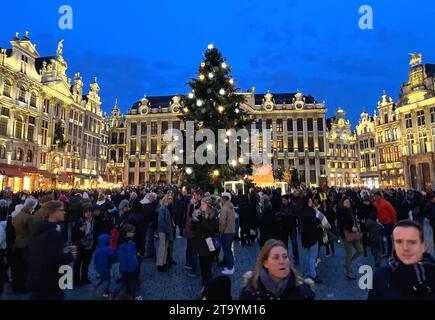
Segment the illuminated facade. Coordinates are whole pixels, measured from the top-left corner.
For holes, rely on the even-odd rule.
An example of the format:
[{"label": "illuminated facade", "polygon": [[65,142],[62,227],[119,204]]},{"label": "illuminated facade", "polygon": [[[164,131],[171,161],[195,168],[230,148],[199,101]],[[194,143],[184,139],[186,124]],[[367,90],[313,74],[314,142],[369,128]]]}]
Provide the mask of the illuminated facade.
[{"label": "illuminated facade", "polygon": [[375,145],[375,121],[373,117],[370,117],[368,113],[364,112],[360,116],[359,122],[356,128],[357,138],[357,144],[359,160],[359,164],[360,184],[371,189],[374,188],[379,188],[378,163]]},{"label": "illuminated facade", "polygon": [[402,158],[406,187],[421,190],[435,190],[435,64],[423,64],[421,55],[413,54],[409,76],[409,80],[402,85],[396,111],[399,119],[401,135],[400,142],[403,151]]},{"label": "illuminated facade", "polygon": [[[55,56],[41,57],[26,32],[21,39],[16,35],[10,43],[12,47],[8,49],[0,48],[0,157],[1,185],[2,189],[9,187],[13,190],[32,190],[55,187],[78,186],[91,186],[105,169],[105,155],[100,153],[102,121],[102,115],[100,107],[99,86],[96,80],[91,84],[89,93],[83,96],[83,82],[80,74],[76,73],[72,82],[66,75],[67,63],[63,57],[63,41],[59,42]],[[55,127],[61,128],[63,135],[55,137]]]},{"label": "illuminated facade", "polygon": [[345,113],[343,109],[339,108],[336,112],[334,117],[327,119],[328,130],[327,133],[328,151],[327,160],[327,171],[329,179],[329,185],[339,187],[356,186],[359,182],[357,150],[356,138],[356,134],[352,132],[350,122],[345,120]]}]

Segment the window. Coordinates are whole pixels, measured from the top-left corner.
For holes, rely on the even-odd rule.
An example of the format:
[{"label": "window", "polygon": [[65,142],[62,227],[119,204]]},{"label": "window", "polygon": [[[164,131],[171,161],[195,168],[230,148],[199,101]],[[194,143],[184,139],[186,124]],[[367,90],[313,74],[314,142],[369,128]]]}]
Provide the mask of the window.
[{"label": "window", "polygon": [[[375,147],[375,143],[374,139],[370,139],[370,147],[373,148]],[[396,131],[397,131],[397,129],[393,129]]]},{"label": "window", "polygon": [[259,130],[257,131],[262,132],[262,120],[260,119],[259,118],[256,122],[256,130]]},{"label": "window", "polygon": [[180,127],[180,121],[174,121],[173,123],[173,127],[174,129],[178,129],[179,131]]},{"label": "window", "polygon": [[136,153],[136,140],[134,139],[132,139],[130,143],[130,155],[135,155]]},{"label": "window", "polygon": [[388,114],[385,114],[384,117],[384,122],[385,124],[388,123]]},{"label": "window", "polygon": [[360,150],[363,150],[364,148],[364,142],[362,141],[360,141]]},{"label": "window", "polygon": [[44,99],[43,108],[43,112],[48,113],[49,113],[49,107],[50,103],[48,99]]},{"label": "window", "polygon": [[146,136],[147,134],[147,127],[146,123],[141,123],[141,136]]},{"label": "window", "polygon": [[435,107],[431,107],[433,108],[430,108],[431,118],[431,123],[435,123]]},{"label": "window", "polygon": [[110,153],[110,160],[112,161],[116,161],[116,150],[111,150]]},{"label": "window", "polygon": [[31,142],[34,140],[34,132],[35,128],[34,125],[30,125],[30,124],[28,126],[27,139],[30,143]]},{"label": "window", "polygon": [[157,133],[157,122],[151,122],[151,133],[152,135],[156,135]]},{"label": "window", "polygon": [[111,135],[111,144],[117,144],[117,134],[116,132],[112,132]]},{"label": "window", "polygon": [[48,127],[48,121],[42,120],[41,132],[42,138],[42,145],[47,145],[47,141]]},{"label": "window", "polygon": [[131,136],[136,136],[137,134],[137,123],[131,123],[131,127],[130,125],[131,133],[130,131]]},{"label": "window", "polygon": [[305,164],[305,162],[303,158],[301,159],[299,159],[299,166],[304,166]]},{"label": "window", "polygon": [[266,129],[271,130],[272,126],[272,119],[267,119],[266,122]]},{"label": "window", "polygon": [[151,139],[151,153],[153,154],[157,153],[157,139]]},{"label": "window", "polygon": [[376,156],[375,152],[374,154],[373,152],[371,155],[371,166],[373,167],[377,165]]},{"label": "window", "polygon": [[7,136],[8,119],[3,117],[1,117],[0,120],[0,136]]},{"label": "window", "polygon": [[318,138],[318,142],[319,152],[323,152],[325,151],[324,148],[324,138],[321,134]]},{"label": "window", "polygon": [[36,108],[36,102],[37,104],[36,98],[37,100],[36,93],[32,92],[31,94],[30,105],[31,106]]},{"label": "window", "polygon": [[135,161],[129,161],[129,166],[130,168],[134,168],[135,166]]},{"label": "window", "polygon": [[406,124],[406,128],[412,128],[412,121],[411,114],[406,114],[405,117]]},{"label": "window", "polygon": [[323,120],[322,118],[318,118],[317,121],[317,125],[319,133],[321,131],[323,131]]},{"label": "window", "polygon": [[410,133],[407,135],[407,139],[408,155],[414,154],[413,153],[413,147],[414,141],[414,137],[412,133]]},{"label": "window", "polygon": [[276,124],[277,132],[283,132],[283,123],[282,119],[278,119]]},{"label": "window", "polygon": [[301,119],[297,119],[297,131],[299,132],[303,132],[303,120]]},{"label": "window", "polygon": [[420,132],[419,135],[419,141],[420,153],[426,153],[427,151],[426,145],[427,139],[426,133],[424,132]]},{"label": "window", "polygon": [[33,154],[31,150],[28,150],[26,160],[28,162],[32,162],[33,160]]},{"label": "window", "polygon": [[417,114],[417,122],[418,126],[424,126],[425,124],[425,118],[424,111],[422,110],[418,111],[417,110],[416,116]]},{"label": "window", "polygon": [[378,143],[383,143],[383,133],[382,132],[378,132]]},{"label": "window", "polygon": [[368,144],[369,146],[368,141],[369,140],[364,140],[364,148],[367,149],[368,149]]},{"label": "window", "polygon": [[307,121],[307,127],[308,131],[313,131],[313,120],[312,118],[308,118]]},{"label": "window", "polygon": [[18,100],[25,103],[26,101],[26,91],[25,87],[21,85],[19,88],[19,93]]},{"label": "window", "polygon": [[121,144],[124,144],[124,132],[120,132],[119,135],[119,142],[117,143]]},{"label": "window", "polygon": [[46,164],[46,154],[45,152],[41,152],[41,155],[40,160],[41,164]]},{"label": "window", "polygon": [[283,152],[283,142],[282,138],[281,138],[277,140],[277,145],[276,150],[279,152]]},{"label": "window", "polygon": [[5,80],[4,82],[3,93],[4,96],[11,97],[11,82],[9,80]]},{"label": "window", "polygon": [[304,150],[304,141],[303,136],[298,136],[298,150],[299,152],[303,152]]},{"label": "window", "polygon": [[23,161],[23,149],[21,148],[17,148],[16,151],[16,160],[19,161]]},{"label": "window", "polygon": [[292,132],[293,130],[293,121],[292,119],[288,119],[287,122],[287,130],[288,132]]},{"label": "window", "polygon": [[1,110],[1,115],[8,117],[10,116],[10,113],[8,108],[2,107]]},{"label": "window", "polygon": [[15,134],[15,138],[20,139],[22,139],[23,127],[23,122],[21,118],[17,118],[16,123]]},{"label": "window", "polygon": [[118,163],[123,163],[124,157],[124,149],[119,149],[118,154]]},{"label": "window", "polygon": [[[79,122],[82,123],[83,121],[83,114],[80,113],[79,118]],[[59,107],[60,111],[62,108],[60,105]]]},{"label": "window", "polygon": [[6,157],[6,147],[3,145],[1,145],[0,148],[0,157],[1,159],[5,159]]},{"label": "window", "polygon": [[294,152],[294,145],[293,136],[289,136],[291,137],[288,137],[288,151],[290,152]]},{"label": "window", "polygon": [[168,123],[167,121],[163,121],[161,124],[162,128],[161,126],[161,133],[164,134],[168,129]]},{"label": "window", "polygon": [[142,138],[141,141],[140,154],[143,155],[146,153],[146,138]]},{"label": "window", "polygon": [[309,135],[308,138],[308,148],[309,152],[314,152],[314,139],[312,135]]}]

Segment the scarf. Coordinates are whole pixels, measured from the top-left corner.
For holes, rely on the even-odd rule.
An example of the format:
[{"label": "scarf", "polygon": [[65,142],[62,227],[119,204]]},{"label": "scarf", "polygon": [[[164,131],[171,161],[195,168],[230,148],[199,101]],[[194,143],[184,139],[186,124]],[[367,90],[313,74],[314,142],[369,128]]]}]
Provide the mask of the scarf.
[{"label": "scarf", "polygon": [[435,294],[435,258],[429,254],[425,253],[422,260],[416,264],[406,265],[402,263],[394,252],[392,257],[389,262],[389,265],[393,272],[392,277],[404,291],[412,292],[412,296],[418,299],[433,298]]},{"label": "scarf", "polygon": [[260,278],[261,282],[268,291],[275,297],[279,297],[284,293],[288,286],[289,281],[293,277],[293,273],[292,272],[284,279],[278,282],[275,280],[270,276],[268,271],[264,268],[263,268],[260,274]]}]

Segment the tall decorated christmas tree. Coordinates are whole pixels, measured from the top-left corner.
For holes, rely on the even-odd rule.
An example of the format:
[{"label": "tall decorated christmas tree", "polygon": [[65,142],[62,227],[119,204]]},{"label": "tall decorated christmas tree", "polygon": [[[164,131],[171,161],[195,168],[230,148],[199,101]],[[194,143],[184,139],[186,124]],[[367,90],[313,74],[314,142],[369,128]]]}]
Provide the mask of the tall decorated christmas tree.
[{"label": "tall decorated christmas tree", "polygon": [[[200,188],[204,191],[212,192],[223,189],[225,181],[243,180],[251,172],[249,159],[244,160],[241,153],[240,144],[237,145],[237,157],[231,160],[229,156],[229,144],[231,140],[231,134],[242,128],[250,129],[247,127],[251,122],[250,117],[241,107],[244,101],[244,96],[236,92],[240,90],[234,86],[234,79],[230,76],[231,68],[226,62],[217,48],[210,44],[204,54],[204,59],[199,66],[197,78],[192,79],[186,84],[191,88],[181,112],[180,117],[186,124],[190,120],[194,125],[195,132],[202,129],[211,129],[216,139],[214,144],[202,141],[194,142],[194,149],[201,148],[206,143],[203,154],[214,158],[214,164],[207,163],[203,164],[194,163],[182,165],[182,183],[189,189]],[[222,152],[226,153],[226,160],[224,164],[218,161],[218,153],[222,159]],[[219,142],[227,147],[223,150],[218,148]]]}]

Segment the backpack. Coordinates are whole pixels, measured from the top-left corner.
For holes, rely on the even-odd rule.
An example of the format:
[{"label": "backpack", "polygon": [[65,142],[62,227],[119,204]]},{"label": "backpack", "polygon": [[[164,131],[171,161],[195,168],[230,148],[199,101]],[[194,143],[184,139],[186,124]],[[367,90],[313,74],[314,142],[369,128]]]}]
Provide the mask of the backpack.
[{"label": "backpack", "polygon": [[110,234],[110,238],[109,245],[112,249],[117,250],[118,248],[118,244],[120,235],[120,231],[116,228],[115,228],[111,230]]}]

